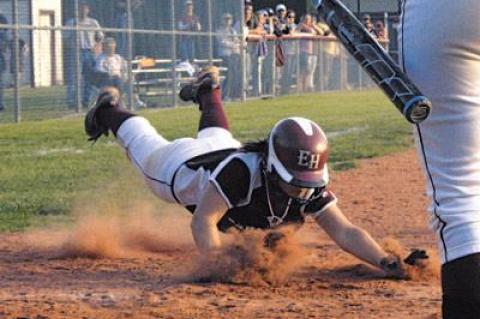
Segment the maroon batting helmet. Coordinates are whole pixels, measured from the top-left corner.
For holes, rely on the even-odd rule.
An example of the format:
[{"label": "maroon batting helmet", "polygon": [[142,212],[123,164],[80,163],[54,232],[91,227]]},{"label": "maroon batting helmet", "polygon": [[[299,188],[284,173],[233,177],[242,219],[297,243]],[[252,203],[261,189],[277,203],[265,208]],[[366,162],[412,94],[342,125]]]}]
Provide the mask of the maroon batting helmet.
[{"label": "maroon batting helmet", "polygon": [[269,136],[268,141],[267,171],[270,173],[275,172],[285,182],[294,186],[310,188],[324,187],[328,182],[328,171],[326,167],[328,156],[328,142],[325,134],[318,124],[310,120],[299,117],[290,117],[282,120],[275,124]]}]

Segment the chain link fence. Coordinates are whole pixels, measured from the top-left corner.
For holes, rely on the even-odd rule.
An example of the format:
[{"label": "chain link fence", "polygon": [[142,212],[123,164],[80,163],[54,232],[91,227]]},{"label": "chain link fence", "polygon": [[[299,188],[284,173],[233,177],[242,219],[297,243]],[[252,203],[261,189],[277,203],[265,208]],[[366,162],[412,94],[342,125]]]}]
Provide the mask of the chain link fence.
[{"label": "chain link fence", "polygon": [[183,104],[176,98],[180,87],[191,79],[199,68],[212,64],[220,66],[224,99],[229,100],[244,100],[248,98],[323,91],[357,89],[372,87],[372,83],[333,37],[325,37],[298,35],[277,38],[273,36],[248,36],[244,23],[244,0],[104,0],[100,1],[64,0],[0,0],[0,123],[15,122],[65,116],[83,112],[92,104],[99,89],[106,85],[114,85],[122,91],[125,104],[131,109],[163,107],[175,107]]}]

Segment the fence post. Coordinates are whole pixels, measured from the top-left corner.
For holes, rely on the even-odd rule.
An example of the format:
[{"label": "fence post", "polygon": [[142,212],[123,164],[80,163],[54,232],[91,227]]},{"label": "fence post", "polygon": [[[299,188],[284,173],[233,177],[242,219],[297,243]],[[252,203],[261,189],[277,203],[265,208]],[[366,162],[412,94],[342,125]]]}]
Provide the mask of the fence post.
[{"label": "fence post", "polygon": [[246,92],[248,85],[246,85],[247,77],[246,52],[248,48],[248,43],[246,40],[247,36],[245,33],[245,4],[243,0],[240,3],[240,33],[241,40],[240,38],[241,44],[240,56],[241,78],[241,100],[242,102],[246,101]]},{"label": "fence post", "polygon": [[296,93],[299,94],[300,92],[300,68],[300,53],[301,55],[300,48],[300,39],[296,39],[295,42],[296,61],[295,59],[296,67]]},{"label": "fence post", "polygon": [[276,49],[277,41],[282,41],[277,38],[273,41],[272,42],[273,45],[271,51],[270,49],[270,53],[272,56],[272,63],[271,67],[272,71],[271,72],[272,76],[271,80],[272,84],[271,90],[273,98],[274,97],[276,96],[276,87],[277,77],[276,70],[277,72],[276,61]]},{"label": "fence post", "polygon": [[127,8],[127,52],[128,74],[128,106],[130,110],[135,110],[134,95],[134,87],[133,82],[134,80],[132,67],[133,53],[133,35],[132,31],[133,27],[132,11],[131,0],[126,0]]},{"label": "fence post", "polygon": [[13,65],[14,87],[14,100],[15,118],[15,122],[19,123],[21,120],[21,104],[19,88],[20,83],[19,72],[19,36],[18,5],[18,0],[13,0],[13,13],[13,17],[12,21],[14,25],[13,34],[13,57],[14,61]]},{"label": "fence post", "polygon": [[208,39],[209,39],[208,43],[209,45],[208,52],[208,56],[209,64],[213,64],[213,49],[214,51],[213,45],[214,47],[213,40],[213,31],[214,33],[213,27],[213,23],[212,14],[213,16],[212,8],[212,4],[211,0],[207,0],[208,20],[208,30],[209,34]]},{"label": "fence post", "polygon": [[389,54],[390,48],[390,37],[389,18],[389,14],[388,12],[384,12],[383,22],[384,24],[385,32],[388,36],[386,39],[386,41],[388,41],[385,47],[385,49]]},{"label": "fence post", "polygon": [[339,43],[337,43],[337,46],[340,46],[340,86],[341,90],[346,90],[348,89],[347,85],[348,77],[347,69],[348,59],[348,55],[345,54],[345,48],[341,47]]},{"label": "fence post", "polygon": [[357,66],[358,70],[358,87],[359,89],[363,89],[364,88],[363,85],[363,70],[361,66],[359,65]]},{"label": "fence post", "polygon": [[325,79],[327,75],[325,73],[325,68],[324,53],[325,55],[324,48],[324,40],[322,39],[317,39],[317,44],[318,64],[318,69],[319,75],[318,73],[319,84],[319,88],[320,92],[324,92],[325,90]]},{"label": "fence post", "polygon": [[74,0],[74,10],[75,32],[75,51],[74,49],[75,55],[75,78],[76,94],[75,98],[76,104],[76,110],[79,114],[81,112],[82,104],[81,106],[82,82],[82,78],[81,71],[82,73],[81,60],[80,44],[79,23],[79,0]]},{"label": "fence post", "polygon": [[172,40],[172,46],[171,44],[172,49],[171,53],[172,57],[172,67],[171,65],[172,71],[172,101],[173,107],[177,107],[177,97],[176,93],[177,85],[176,60],[177,51],[176,48],[177,43],[176,40],[176,27],[175,20],[176,22],[175,13],[175,0],[170,0],[171,14],[171,18]]}]

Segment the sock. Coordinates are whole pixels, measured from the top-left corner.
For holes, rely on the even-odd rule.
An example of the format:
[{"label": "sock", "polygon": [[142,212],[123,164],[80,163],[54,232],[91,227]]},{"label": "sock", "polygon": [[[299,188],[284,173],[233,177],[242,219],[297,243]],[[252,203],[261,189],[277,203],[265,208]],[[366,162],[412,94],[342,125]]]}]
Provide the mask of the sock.
[{"label": "sock", "polygon": [[225,114],[221,95],[221,91],[218,87],[217,89],[210,90],[199,93],[199,101],[201,112],[202,110],[199,126],[199,131],[205,128],[212,127],[220,127],[229,130],[229,126],[227,118]]}]

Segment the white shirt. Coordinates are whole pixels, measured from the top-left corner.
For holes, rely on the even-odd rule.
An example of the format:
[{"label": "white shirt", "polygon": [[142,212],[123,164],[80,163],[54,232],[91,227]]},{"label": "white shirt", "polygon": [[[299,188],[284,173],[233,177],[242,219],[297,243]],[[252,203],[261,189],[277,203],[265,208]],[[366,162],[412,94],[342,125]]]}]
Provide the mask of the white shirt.
[{"label": "white shirt", "polygon": [[127,63],[125,59],[120,56],[119,54],[115,54],[111,56],[106,55],[108,54],[102,53],[104,54],[99,55],[96,61],[95,69],[101,72],[105,72],[112,76],[117,76],[125,80],[128,75],[127,67]]},{"label": "white shirt", "polygon": [[218,28],[217,33],[221,33],[216,36],[218,45],[218,52],[220,56],[229,56],[232,54],[240,54],[240,49],[241,41],[237,32],[233,27],[227,28],[223,27],[219,29]]},{"label": "white shirt", "polygon": [[[103,33],[100,29],[101,27],[98,21],[95,19],[87,17],[87,18],[79,20],[78,25],[79,28],[94,28],[99,30],[79,30],[80,44],[80,49],[93,49],[96,43],[102,41],[104,37]],[[75,31],[65,31],[64,36],[65,40],[74,41],[75,39]],[[66,24],[66,26],[71,27],[75,27],[76,23],[75,19],[70,19]]]}]

